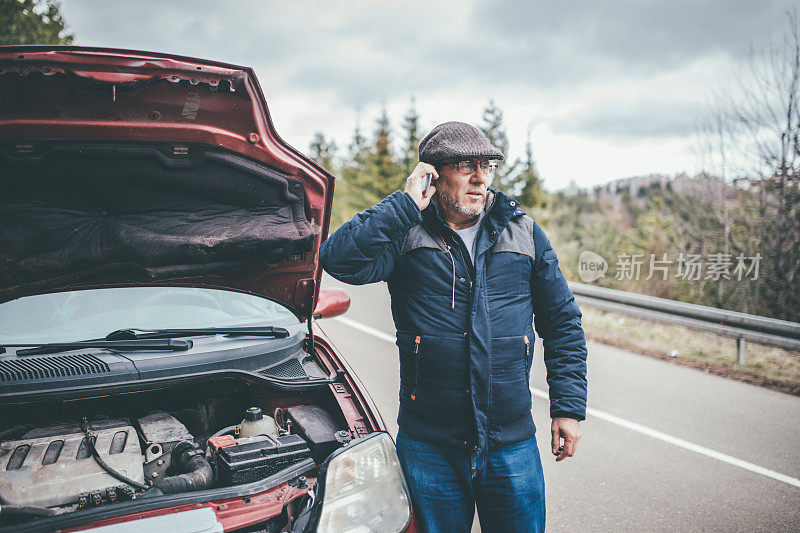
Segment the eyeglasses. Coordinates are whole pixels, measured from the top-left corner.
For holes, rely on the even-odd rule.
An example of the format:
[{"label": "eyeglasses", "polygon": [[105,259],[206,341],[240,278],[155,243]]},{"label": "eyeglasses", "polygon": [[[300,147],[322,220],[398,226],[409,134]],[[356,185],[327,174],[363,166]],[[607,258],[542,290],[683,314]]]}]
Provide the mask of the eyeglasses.
[{"label": "eyeglasses", "polygon": [[483,171],[489,174],[491,174],[495,172],[499,165],[496,161],[491,161],[487,160],[479,162],[472,160],[464,160],[460,162],[445,164],[449,166],[454,166],[463,174],[473,174],[477,172],[478,166]]}]

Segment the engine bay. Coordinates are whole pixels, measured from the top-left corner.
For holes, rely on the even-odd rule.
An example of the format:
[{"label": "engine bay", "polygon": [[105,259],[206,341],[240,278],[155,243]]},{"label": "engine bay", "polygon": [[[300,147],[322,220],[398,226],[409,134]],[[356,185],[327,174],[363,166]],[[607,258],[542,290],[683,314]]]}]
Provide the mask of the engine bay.
[{"label": "engine bay", "polygon": [[94,398],[76,398],[4,405],[0,435],[0,527],[22,524],[31,519],[112,506],[121,502],[244,485],[305,464],[311,473],[334,451],[348,444],[354,436],[329,386],[291,391],[275,389],[232,376],[192,385],[154,387]]}]

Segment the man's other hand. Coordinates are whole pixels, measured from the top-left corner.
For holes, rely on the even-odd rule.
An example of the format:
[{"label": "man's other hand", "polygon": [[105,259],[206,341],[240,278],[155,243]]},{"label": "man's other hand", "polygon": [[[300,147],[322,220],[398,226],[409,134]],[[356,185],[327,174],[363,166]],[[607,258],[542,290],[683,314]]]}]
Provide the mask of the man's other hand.
[{"label": "man's other hand", "polygon": [[578,442],[581,437],[579,422],[571,418],[553,418],[551,425],[551,440],[552,454],[556,456],[556,462],[560,461],[568,457],[574,456],[576,452]]},{"label": "man's other hand", "polygon": [[[430,202],[432,196],[436,190],[433,181],[439,177],[437,172],[434,166],[420,161],[416,166],[411,174],[406,180],[405,191],[414,201],[421,211],[427,207]],[[423,179],[426,174],[432,174],[432,178],[432,182],[425,197],[422,196],[422,185]]]}]

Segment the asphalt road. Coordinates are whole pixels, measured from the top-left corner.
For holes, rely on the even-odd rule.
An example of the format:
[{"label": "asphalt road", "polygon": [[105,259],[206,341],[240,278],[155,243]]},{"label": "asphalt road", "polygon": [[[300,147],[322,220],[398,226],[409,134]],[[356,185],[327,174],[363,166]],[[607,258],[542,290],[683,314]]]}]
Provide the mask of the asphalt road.
[{"label": "asphalt road", "polygon": [[[588,347],[589,415],[581,425],[583,436],[576,456],[556,464],[549,452],[549,415],[541,344],[537,341],[531,386],[534,392],[533,415],[544,466],[549,531],[800,531],[800,398],[733,381],[682,366],[590,342]],[[347,286],[325,276],[322,287],[344,287],[353,299],[350,310],[342,317],[323,320],[319,323],[344,355],[371,394],[393,436],[397,430],[399,372],[397,350],[392,341],[395,331],[385,284]]]}]

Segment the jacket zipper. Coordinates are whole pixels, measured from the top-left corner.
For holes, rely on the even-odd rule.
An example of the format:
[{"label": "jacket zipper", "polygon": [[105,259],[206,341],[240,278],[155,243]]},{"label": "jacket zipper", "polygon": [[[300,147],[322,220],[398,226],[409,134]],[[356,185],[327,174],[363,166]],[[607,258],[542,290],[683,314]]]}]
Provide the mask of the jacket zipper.
[{"label": "jacket zipper", "polygon": [[[466,251],[467,257],[471,257],[468,250],[466,250],[466,246],[457,234],[456,232],[451,229],[451,234],[455,242],[457,243],[461,242],[462,246],[457,245],[462,261],[465,265],[467,278],[469,281],[471,290],[473,283],[470,271],[476,266],[472,259],[467,261],[464,254]],[[477,244],[478,237],[482,232],[487,223],[488,218],[488,214],[494,204],[494,199],[491,205],[486,210],[479,225],[478,235],[476,235],[474,244]],[[474,246],[476,256],[475,260],[477,261],[477,246]]]},{"label": "jacket zipper", "polygon": [[[471,269],[474,268],[474,264],[471,259],[467,261],[464,254],[466,250],[467,254],[467,257],[470,257],[465,245],[456,232],[448,227],[444,228],[450,231],[451,237],[456,244],[455,248],[457,248],[463,265],[465,270],[466,277],[469,282],[470,294],[474,284],[471,273]],[[450,254],[451,261],[453,262],[453,302],[452,307],[454,310],[455,280],[455,263],[452,254]],[[484,216],[480,222],[479,233],[482,231],[488,220],[488,216]],[[449,248],[444,238],[440,234],[440,237],[449,254]],[[486,215],[487,215],[492,206],[490,206],[486,211]]]},{"label": "jacket zipper", "polygon": [[456,270],[454,257],[450,251],[450,246],[446,242],[444,238],[440,234],[439,236],[444,246],[444,250],[448,255],[451,261],[452,265],[452,289],[451,310],[455,310],[455,290]]},{"label": "jacket zipper", "polygon": [[[445,230],[450,232],[455,240],[461,259],[464,264],[467,278],[469,280],[470,294],[474,284],[470,273],[472,262],[467,263],[464,257],[465,246],[459,246],[460,237],[457,239],[454,238],[459,236],[442,221]],[[452,294],[451,309],[455,309],[455,289],[456,271],[454,258],[446,241],[440,232],[438,235],[444,246],[444,251],[449,255],[453,268]],[[484,215],[480,223],[479,234],[487,222],[488,216],[496,201],[496,195],[493,194],[491,204],[485,210]]]},{"label": "jacket zipper", "polygon": [[415,341],[414,351],[413,351],[415,362],[415,372],[414,387],[412,392],[410,396],[412,400],[416,400],[416,391],[418,384],[418,380],[420,372],[420,367],[419,348],[421,340],[421,336],[416,336]]},{"label": "jacket zipper", "polygon": [[529,339],[526,334],[524,337],[525,347],[525,362],[526,376],[529,376],[529,364],[530,344]]},{"label": "jacket zipper", "polygon": [[[470,284],[470,288],[472,288],[473,281],[472,280],[470,264],[471,264],[471,258],[469,263],[465,258],[464,253],[466,248],[465,245],[458,245],[458,241],[455,241],[457,245],[456,246],[460,255],[462,263],[465,268],[465,273],[468,280]],[[469,254],[466,256],[469,257]]]},{"label": "jacket zipper", "polygon": [[[455,247],[458,251],[464,268],[466,277],[469,282],[469,291],[471,296],[473,285],[473,281],[470,272],[471,261],[469,264],[465,259],[464,254],[465,245],[459,245],[460,239],[451,229],[451,235],[455,243]],[[450,250],[451,250],[451,246],[449,246],[444,238],[440,234],[440,237],[451,260],[453,268],[452,298],[451,307],[454,310],[455,298],[456,270],[454,257]],[[471,297],[470,299],[470,306],[471,304]]]},{"label": "jacket zipper", "polygon": [[526,379],[526,387],[529,393],[529,400],[532,400],[532,392],[530,388],[530,382],[529,384],[530,376],[529,358],[530,352],[530,342],[528,337],[524,334],[525,350],[525,367],[526,371],[525,375]]}]

